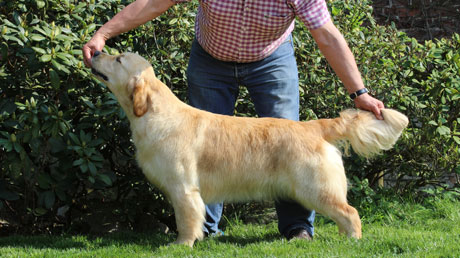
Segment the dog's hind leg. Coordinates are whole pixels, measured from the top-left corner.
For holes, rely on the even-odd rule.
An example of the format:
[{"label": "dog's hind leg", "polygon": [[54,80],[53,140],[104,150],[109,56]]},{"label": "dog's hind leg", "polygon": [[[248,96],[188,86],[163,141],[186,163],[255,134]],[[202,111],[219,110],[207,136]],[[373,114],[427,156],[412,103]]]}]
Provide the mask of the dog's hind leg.
[{"label": "dog's hind leg", "polygon": [[347,181],[340,154],[335,148],[325,148],[320,162],[316,168],[311,167],[311,176],[307,177],[301,177],[296,179],[296,199],[307,208],[316,210],[320,213],[329,217],[337,223],[340,233],[345,233],[350,237],[361,238],[361,222],[357,210],[347,203]]},{"label": "dog's hind leg", "polygon": [[[336,222],[339,228],[339,233],[343,233],[350,237],[359,239],[362,235],[361,230],[361,221],[358,213],[356,209],[348,204],[345,196],[337,196],[336,192],[321,191],[318,195],[315,194],[307,193],[303,192],[303,194],[306,198],[304,199],[299,196],[299,191],[297,194],[297,199],[299,203],[303,204],[306,208],[315,210],[324,215],[329,217]],[[317,198],[311,198],[313,194],[317,196]]]},{"label": "dog's hind leg", "polygon": [[337,223],[339,229],[339,233],[345,234],[350,237],[356,238],[358,239],[362,237],[361,222],[360,218],[356,209],[345,202],[334,202],[331,200],[333,202],[328,203],[322,207],[324,214],[328,216]]},{"label": "dog's hind leg", "polygon": [[175,189],[173,193],[170,192],[170,196],[174,210],[178,232],[179,232],[177,240],[173,243],[178,244],[184,244],[192,247],[196,239],[202,239],[204,234],[203,231],[203,225],[205,218],[205,206],[197,187],[190,189]]},{"label": "dog's hind leg", "polygon": [[350,237],[361,238],[361,222],[357,210],[347,203],[347,185],[344,170],[342,166],[328,166],[323,167],[329,170],[328,172],[322,170],[322,174],[327,173],[333,174],[336,176],[329,176],[327,181],[323,182],[323,187],[319,188],[317,201],[318,211],[334,220],[337,224],[339,228],[339,233],[345,233]]},{"label": "dog's hind leg", "polygon": [[360,239],[362,235],[361,230],[361,222],[357,210],[348,204],[346,200],[346,195],[342,194],[335,190],[330,191],[324,189],[317,191],[310,191],[311,189],[307,191],[296,191],[296,198],[298,202],[308,209],[313,209],[324,215],[329,217],[336,222],[339,228],[339,233],[345,233],[347,236]]}]

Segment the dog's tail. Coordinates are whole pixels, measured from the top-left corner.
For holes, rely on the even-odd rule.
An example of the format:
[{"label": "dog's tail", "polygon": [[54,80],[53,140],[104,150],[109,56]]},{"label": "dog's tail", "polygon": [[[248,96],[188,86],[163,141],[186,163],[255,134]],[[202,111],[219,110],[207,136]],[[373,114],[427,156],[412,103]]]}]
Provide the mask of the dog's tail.
[{"label": "dog's tail", "polygon": [[340,113],[340,117],[332,120],[325,125],[330,128],[324,128],[325,139],[331,142],[334,142],[346,140],[350,143],[354,151],[359,155],[365,157],[370,157],[378,153],[382,150],[387,150],[391,148],[398,139],[404,129],[408,124],[408,118],[400,112],[390,109],[381,109],[384,120],[378,120],[372,112],[350,109]]}]

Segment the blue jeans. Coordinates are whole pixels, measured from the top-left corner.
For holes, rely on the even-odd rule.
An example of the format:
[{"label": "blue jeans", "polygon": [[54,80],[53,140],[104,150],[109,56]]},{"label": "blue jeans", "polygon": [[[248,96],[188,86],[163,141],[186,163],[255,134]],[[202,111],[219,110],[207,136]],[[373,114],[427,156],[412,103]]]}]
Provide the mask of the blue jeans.
[{"label": "blue jeans", "polygon": [[[244,63],[226,62],[215,59],[204,50],[195,39],[192,45],[191,54],[187,71],[189,104],[197,108],[218,114],[233,115],[240,84],[247,88],[259,117],[271,117],[284,118],[299,121],[299,97],[298,74],[291,36],[287,41],[278,48],[273,54],[262,60],[250,63]],[[275,203],[278,219],[278,227],[281,234],[287,237],[292,229],[305,228],[312,237],[315,212],[307,210],[298,203],[288,200],[280,200]],[[221,218],[224,203],[206,204],[206,221],[204,227],[204,233],[211,234],[218,232],[218,224]]]}]

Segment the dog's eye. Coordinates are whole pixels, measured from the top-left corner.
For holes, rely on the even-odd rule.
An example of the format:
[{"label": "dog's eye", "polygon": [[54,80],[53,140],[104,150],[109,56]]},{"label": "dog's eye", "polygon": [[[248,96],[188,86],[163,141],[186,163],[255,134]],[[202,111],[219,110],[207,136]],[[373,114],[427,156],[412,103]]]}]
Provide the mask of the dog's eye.
[{"label": "dog's eye", "polygon": [[121,57],[120,56],[116,58],[116,61],[120,63],[121,65]]}]

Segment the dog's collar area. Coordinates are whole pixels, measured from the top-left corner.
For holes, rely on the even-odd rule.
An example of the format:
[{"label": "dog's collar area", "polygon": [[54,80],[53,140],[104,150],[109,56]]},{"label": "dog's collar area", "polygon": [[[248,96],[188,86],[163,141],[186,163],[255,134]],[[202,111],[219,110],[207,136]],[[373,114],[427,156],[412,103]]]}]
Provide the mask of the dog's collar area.
[{"label": "dog's collar area", "polygon": [[106,81],[108,81],[108,77],[102,73],[93,68],[91,70],[93,74],[101,78]]}]

